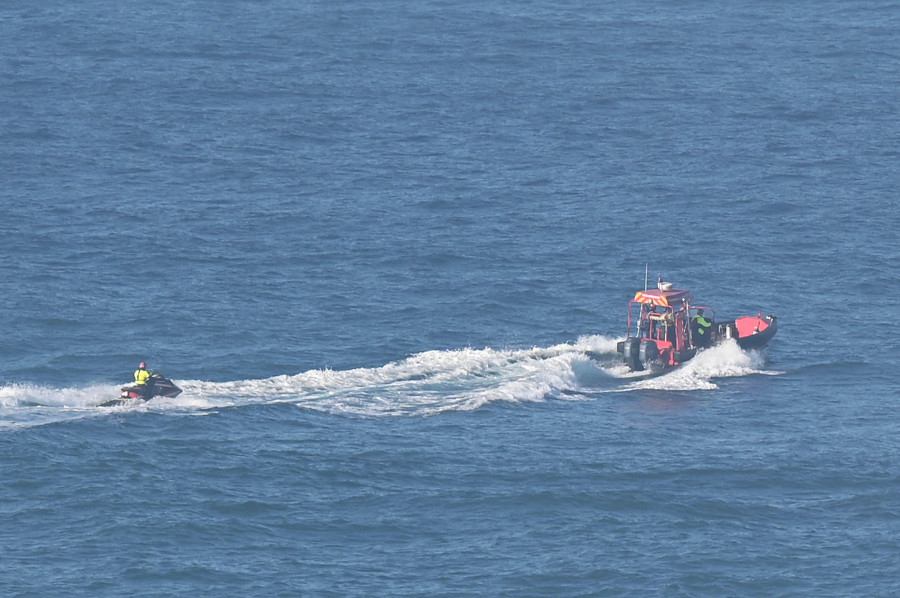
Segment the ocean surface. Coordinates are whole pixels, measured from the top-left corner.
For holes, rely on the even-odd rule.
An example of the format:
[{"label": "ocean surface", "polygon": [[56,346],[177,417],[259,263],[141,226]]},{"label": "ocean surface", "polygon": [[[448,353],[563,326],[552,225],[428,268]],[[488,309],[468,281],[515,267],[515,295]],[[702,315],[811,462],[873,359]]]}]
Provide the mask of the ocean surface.
[{"label": "ocean surface", "polygon": [[[0,596],[199,596],[282,597],[900,596],[900,440],[897,336],[900,206],[900,3],[895,1],[613,2],[512,0],[224,0],[89,0],[59,3],[6,0],[0,11]],[[763,352],[721,344],[659,378],[636,378],[616,359],[629,301],[644,284],[645,271],[692,291],[723,318],[761,312],[779,316],[779,334]],[[185,390],[176,398],[104,409],[142,360]]]}]

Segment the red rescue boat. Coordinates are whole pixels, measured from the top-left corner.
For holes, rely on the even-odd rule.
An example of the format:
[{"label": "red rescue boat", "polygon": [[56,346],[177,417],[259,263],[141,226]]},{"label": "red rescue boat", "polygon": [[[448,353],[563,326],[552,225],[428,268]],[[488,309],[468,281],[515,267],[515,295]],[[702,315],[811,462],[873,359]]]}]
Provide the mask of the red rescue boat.
[{"label": "red rescue boat", "polygon": [[662,371],[679,365],[689,360],[701,349],[734,339],[742,349],[760,349],[766,346],[777,331],[777,317],[772,315],[745,316],[721,322],[716,321],[714,310],[708,307],[694,304],[691,291],[674,288],[673,283],[663,282],[660,276],[657,288],[638,291],[629,304],[627,337],[616,345],[626,365],[633,371]]}]

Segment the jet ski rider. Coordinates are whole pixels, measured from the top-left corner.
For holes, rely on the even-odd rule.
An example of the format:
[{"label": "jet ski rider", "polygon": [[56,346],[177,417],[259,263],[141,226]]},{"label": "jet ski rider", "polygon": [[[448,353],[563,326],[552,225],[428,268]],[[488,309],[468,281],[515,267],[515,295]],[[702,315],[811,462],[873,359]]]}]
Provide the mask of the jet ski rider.
[{"label": "jet ski rider", "polygon": [[134,373],[135,385],[143,386],[147,384],[150,378],[150,373],[146,369],[146,363],[140,362],[138,369]]}]

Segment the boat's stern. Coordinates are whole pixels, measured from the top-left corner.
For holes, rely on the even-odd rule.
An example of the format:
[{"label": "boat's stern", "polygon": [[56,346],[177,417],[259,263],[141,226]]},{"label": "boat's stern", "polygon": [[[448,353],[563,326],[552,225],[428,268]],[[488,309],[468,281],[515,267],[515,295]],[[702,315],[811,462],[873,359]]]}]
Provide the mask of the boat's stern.
[{"label": "boat's stern", "polygon": [[627,334],[626,339],[617,344],[617,351],[622,354],[623,362],[633,371],[660,370],[677,365],[693,356],[693,350],[689,350],[690,344],[689,316],[691,296],[688,291],[661,285],[659,289],[639,291],[629,305]]}]

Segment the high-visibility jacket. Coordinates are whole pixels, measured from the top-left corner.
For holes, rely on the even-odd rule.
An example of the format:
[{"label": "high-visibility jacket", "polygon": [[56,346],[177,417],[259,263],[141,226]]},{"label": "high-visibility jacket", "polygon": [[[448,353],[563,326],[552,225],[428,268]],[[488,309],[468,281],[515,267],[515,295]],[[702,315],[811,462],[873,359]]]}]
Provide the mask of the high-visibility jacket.
[{"label": "high-visibility jacket", "polygon": [[140,385],[146,384],[149,378],[150,378],[150,374],[147,370],[143,369],[137,369],[134,373],[135,384]]},{"label": "high-visibility jacket", "polygon": [[697,333],[702,336],[705,336],[713,324],[703,316],[697,315],[693,319],[697,324]]}]

